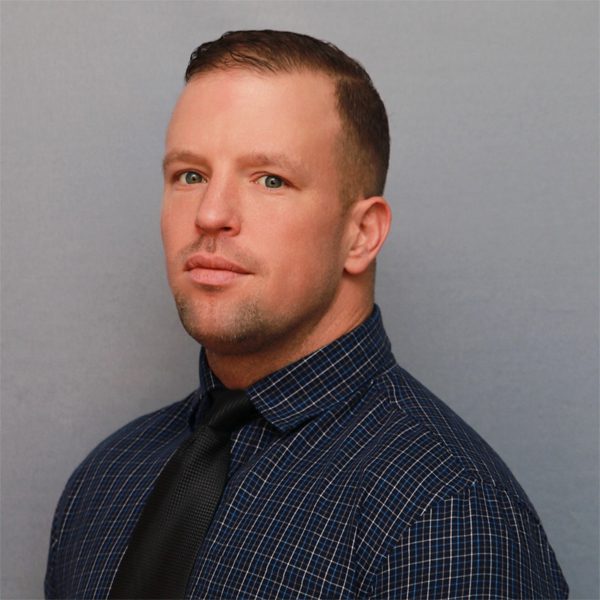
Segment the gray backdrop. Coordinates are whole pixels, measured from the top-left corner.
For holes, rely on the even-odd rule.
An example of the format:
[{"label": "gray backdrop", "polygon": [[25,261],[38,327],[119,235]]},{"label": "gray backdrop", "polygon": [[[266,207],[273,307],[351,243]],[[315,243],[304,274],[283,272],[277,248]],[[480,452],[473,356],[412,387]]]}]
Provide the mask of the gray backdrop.
[{"label": "gray backdrop", "polygon": [[295,3],[247,2],[54,2],[2,2],[2,598],[40,598],[52,512],[67,477],[93,446],[125,421],[182,397],[196,385],[197,347],[180,328],[166,283],[159,235],[160,163],[164,130],[192,48],[228,29],[281,27],[327,38],[365,63],[388,106],[393,134],[393,154],[387,193],[396,213],[392,233],[379,264],[378,298],[398,360],[468,421],[502,454],[535,503],[572,589],[572,598],[598,598],[598,314],[597,310],[598,68],[598,4],[594,2],[358,2]]}]

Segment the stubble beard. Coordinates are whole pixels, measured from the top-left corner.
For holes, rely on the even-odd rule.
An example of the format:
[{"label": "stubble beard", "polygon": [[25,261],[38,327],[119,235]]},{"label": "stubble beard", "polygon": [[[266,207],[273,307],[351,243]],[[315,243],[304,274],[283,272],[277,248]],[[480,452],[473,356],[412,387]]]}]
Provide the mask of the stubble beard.
[{"label": "stubble beard", "polygon": [[268,323],[256,302],[246,302],[226,318],[222,317],[211,317],[200,303],[192,301],[182,295],[175,295],[175,301],[181,323],[188,334],[205,348],[220,354],[239,354],[251,352],[263,345],[262,339],[268,328]]},{"label": "stubble beard", "polygon": [[266,311],[257,299],[249,299],[225,312],[213,316],[201,300],[192,300],[182,294],[173,294],[181,323],[188,334],[212,354],[236,356],[258,355],[280,351],[284,355],[294,348],[298,348],[319,323],[333,302],[336,294],[336,287],[332,285],[325,285],[314,295],[310,304],[302,309],[290,307],[291,311],[275,314]]},{"label": "stubble beard", "polygon": [[[339,274],[334,265],[313,282],[310,295],[299,298],[282,298],[276,309],[268,308],[263,303],[260,296],[249,296],[231,304],[225,300],[223,305],[217,297],[208,299],[196,297],[187,291],[172,289],[180,320],[186,332],[210,353],[225,356],[238,356],[255,355],[255,358],[275,353],[282,357],[294,353],[315,329],[332,306],[338,290]],[[201,240],[182,253],[184,257],[204,244]],[[333,248],[338,243],[337,239],[331,241]]]}]

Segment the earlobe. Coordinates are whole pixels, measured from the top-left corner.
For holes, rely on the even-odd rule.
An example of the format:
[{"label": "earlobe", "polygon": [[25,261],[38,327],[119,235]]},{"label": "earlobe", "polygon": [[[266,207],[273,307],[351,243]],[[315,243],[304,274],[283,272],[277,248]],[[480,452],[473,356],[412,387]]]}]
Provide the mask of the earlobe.
[{"label": "earlobe", "polygon": [[344,266],[346,272],[352,275],[359,275],[366,271],[375,259],[389,232],[391,221],[391,210],[386,200],[380,196],[376,196],[357,201],[351,210],[352,234],[351,245]]}]

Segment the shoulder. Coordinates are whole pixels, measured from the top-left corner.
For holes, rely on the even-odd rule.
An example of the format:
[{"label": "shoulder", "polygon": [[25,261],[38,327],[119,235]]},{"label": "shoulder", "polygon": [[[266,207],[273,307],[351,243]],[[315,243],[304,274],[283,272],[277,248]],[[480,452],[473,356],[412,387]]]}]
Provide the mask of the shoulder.
[{"label": "shoulder", "polygon": [[423,385],[399,366],[395,365],[372,381],[369,405],[378,422],[377,434],[373,436],[368,460],[363,465],[365,497],[363,509],[381,514],[389,511],[390,526],[396,518],[399,530],[408,527],[436,503],[463,496],[476,486],[481,486],[511,500],[536,518],[535,511],[524,491],[502,459],[469,425]]},{"label": "shoulder", "polygon": [[[429,597],[431,584],[444,591],[440,597],[459,597],[457,580],[479,597],[564,597],[567,587],[534,508],[522,488],[501,458],[470,426],[416,379],[396,365],[371,382],[369,406],[377,421],[376,434],[372,438],[368,459],[363,466],[363,495],[359,525],[360,535],[369,541],[369,547],[377,549],[374,556],[364,556],[365,571],[375,573],[371,590],[384,589],[392,581],[405,583],[393,594]],[[504,589],[495,584],[503,578],[513,587]],[[447,576],[450,572],[458,574],[456,580]]]},{"label": "shoulder", "polygon": [[195,392],[185,399],[139,417],[120,428],[97,445],[77,467],[67,482],[56,512],[56,519],[60,520],[63,513],[78,514],[73,510],[78,504],[90,506],[110,489],[116,496],[119,489],[126,489],[121,483],[141,476],[152,471],[150,467],[153,461],[160,462],[165,449],[187,429],[189,416],[195,397]]},{"label": "shoulder", "polygon": [[60,498],[53,521],[45,587],[47,597],[63,597],[58,586],[74,577],[78,568],[73,561],[74,557],[93,556],[103,553],[107,556],[112,556],[110,548],[115,541],[115,533],[108,534],[119,519],[123,520],[134,511],[136,504],[146,493],[166,459],[187,429],[195,398],[195,393],[181,401],[140,417],[122,427],[103,441],[91,451],[70,477]]},{"label": "shoulder", "polygon": [[145,448],[149,450],[153,446],[168,442],[175,435],[188,426],[189,415],[192,408],[196,393],[194,392],[184,399],[152,412],[141,416],[126,424],[105,439],[92,450],[75,472],[83,470],[90,465],[105,460],[107,456],[114,454],[125,457],[139,452]]},{"label": "shoulder", "polygon": [[476,481],[461,492],[435,501],[407,528],[397,536],[375,562],[367,587],[371,598],[409,597],[414,598],[568,598],[568,586],[539,520],[513,495],[492,485]]}]

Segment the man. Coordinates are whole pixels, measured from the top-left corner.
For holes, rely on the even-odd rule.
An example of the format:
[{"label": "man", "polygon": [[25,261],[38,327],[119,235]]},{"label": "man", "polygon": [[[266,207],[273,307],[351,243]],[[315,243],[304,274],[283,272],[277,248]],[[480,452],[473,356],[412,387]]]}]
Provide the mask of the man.
[{"label": "man", "polygon": [[[511,473],[484,441],[442,403],[396,364],[373,299],[375,259],[389,231],[390,209],[382,195],[389,157],[389,134],[384,106],[363,67],[332,46],[299,34],[267,31],[230,33],[192,53],[184,89],[174,111],[166,137],[162,231],[169,280],[184,328],[202,345],[199,388],[185,400],[134,421],[103,442],[73,474],[60,501],[53,526],[45,593],[51,598],[163,597],[212,598],[566,598],[568,588],[533,507]],[[182,467],[208,429],[211,444],[219,435],[228,446],[217,467],[200,451],[199,467]],[[245,415],[214,433],[213,424],[239,403]]]}]

